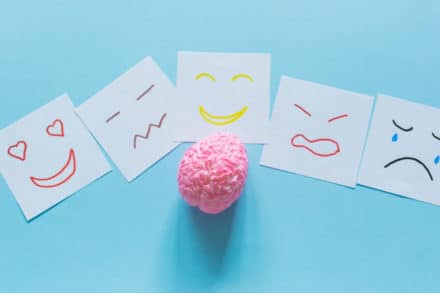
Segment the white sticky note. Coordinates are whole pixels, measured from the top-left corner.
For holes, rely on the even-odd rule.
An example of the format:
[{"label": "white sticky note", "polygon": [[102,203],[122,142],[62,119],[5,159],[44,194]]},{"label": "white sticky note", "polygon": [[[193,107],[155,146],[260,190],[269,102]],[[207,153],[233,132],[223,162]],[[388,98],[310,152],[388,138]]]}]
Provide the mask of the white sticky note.
[{"label": "white sticky note", "polygon": [[121,171],[125,178],[130,182],[177,146],[172,137],[172,121],[177,109],[176,102],[176,89],[151,57],[147,57],[77,108],[77,112],[81,118]]},{"label": "white sticky note", "polygon": [[178,141],[197,141],[210,134],[218,132],[228,132],[239,136],[244,143],[265,143],[267,140],[270,106],[270,54],[222,53],[178,52],[178,61],[177,86],[179,93],[179,122],[176,126],[174,138]]},{"label": "white sticky note", "polygon": [[62,95],[46,105],[11,125],[0,131],[0,166],[1,172],[14,195],[26,218],[30,220],[105,174],[112,169],[104,157],[95,141],[75,113],[74,107],[67,95]]},{"label": "white sticky note", "polygon": [[269,143],[264,147],[260,164],[267,166],[355,188],[363,149],[367,133],[374,98],[369,96],[287,77],[282,77],[271,120]]},{"label": "white sticky note", "polygon": [[377,100],[363,159],[359,175],[359,183],[373,188],[435,204],[440,206],[440,109],[384,95],[379,95]]}]

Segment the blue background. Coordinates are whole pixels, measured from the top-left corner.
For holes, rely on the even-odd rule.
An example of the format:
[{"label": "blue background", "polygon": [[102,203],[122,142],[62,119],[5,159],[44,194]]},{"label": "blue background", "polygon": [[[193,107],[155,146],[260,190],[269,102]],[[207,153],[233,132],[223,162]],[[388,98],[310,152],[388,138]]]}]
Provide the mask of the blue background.
[{"label": "blue background", "polygon": [[[182,145],[141,177],[129,185],[117,170],[94,183],[29,224],[25,221],[4,181],[0,178],[0,292],[292,292],[440,292],[440,208],[435,206],[361,187],[356,190],[258,166],[262,146],[248,146],[250,161],[249,179],[244,195],[233,208],[218,216],[206,216],[186,206],[177,194],[176,171],[178,162],[189,145]],[[380,92],[440,107],[439,93],[440,41],[440,5],[438,1],[375,0],[365,1],[174,1],[37,1],[3,1],[0,6],[0,127],[6,126],[64,92],[68,92],[77,106],[145,56],[152,55],[174,82],[176,75],[176,52],[180,50],[256,52],[272,52],[272,97],[276,93],[279,77],[283,74],[373,95]]]}]

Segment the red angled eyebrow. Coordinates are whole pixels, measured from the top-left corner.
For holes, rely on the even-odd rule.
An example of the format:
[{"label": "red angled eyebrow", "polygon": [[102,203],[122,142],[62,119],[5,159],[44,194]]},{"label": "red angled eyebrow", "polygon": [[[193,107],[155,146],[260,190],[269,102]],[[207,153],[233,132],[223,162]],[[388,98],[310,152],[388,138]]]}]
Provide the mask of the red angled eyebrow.
[{"label": "red angled eyebrow", "polygon": [[294,104],[294,106],[300,110],[308,116],[310,117],[312,116],[310,112],[309,112],[304,108],[301,106],[297,104]]},{"label": "red angled eyebrow", "polygon": [[330,123],[336,120],[349,117],[349,115],[347,114],[341,114],[343,115],[336,116],[332,118],[328,119],[328,123]]}]

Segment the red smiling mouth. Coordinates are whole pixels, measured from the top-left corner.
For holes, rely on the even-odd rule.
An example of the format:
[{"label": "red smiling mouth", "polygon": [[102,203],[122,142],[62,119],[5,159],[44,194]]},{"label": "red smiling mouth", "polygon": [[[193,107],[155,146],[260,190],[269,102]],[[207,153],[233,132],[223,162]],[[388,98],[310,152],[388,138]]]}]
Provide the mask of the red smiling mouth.
[{"label": "red smiling mouth", "polygon": [[321,157],[329,157],[337,155],[340,151],[340,147],[337,141],[330,138],[325,138],[311,139],[307,138],[304,134],[295,134],[291,139],[291,143],[293,147],[302,148],[308,151],[314,155]]},{"label": "red smiling mouth", "polygon": [[31,176],[30,179],[33,184],[38,187],[43,188],[54,188],[62,185],[71,179],[75,175],[76,171],[76,159],[74,150],[70,148],[69,156],[68,160],[62,168],[58,172],[53,175],[49,177],[43,178],[39,178]]}]

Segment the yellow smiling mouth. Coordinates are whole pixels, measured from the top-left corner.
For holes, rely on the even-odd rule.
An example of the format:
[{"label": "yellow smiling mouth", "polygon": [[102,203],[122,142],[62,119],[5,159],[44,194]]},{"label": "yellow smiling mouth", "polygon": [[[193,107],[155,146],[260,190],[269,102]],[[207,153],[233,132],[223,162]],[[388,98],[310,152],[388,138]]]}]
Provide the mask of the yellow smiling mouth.
[{"label": "yellow smiling mouth", "polygon": [[226,125],[234,122],[241,118],[245,113],[248,109],[248,106],[245,106],[240,110],[239,111],[229,115],[220,116],[211,114],[206,111],[203,106],[199,106],[199,112],[201,117],[207,122],[214,125]]}]

